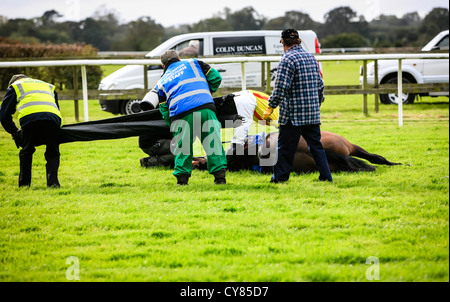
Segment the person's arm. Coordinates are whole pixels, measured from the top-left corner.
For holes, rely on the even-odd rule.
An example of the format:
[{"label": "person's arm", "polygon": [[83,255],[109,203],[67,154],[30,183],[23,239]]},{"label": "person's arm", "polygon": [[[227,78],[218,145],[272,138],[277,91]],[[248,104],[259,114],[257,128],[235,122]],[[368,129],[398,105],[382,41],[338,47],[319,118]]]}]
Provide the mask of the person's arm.
[{"label": "person's arm", "polygon": [[165,94],[162,90],[157,90],[158,98],[160,104],[166,102],[167,100],[167,98]]},{"label": "person's arm", "polygon": [[[318,91],[320,104],[322,104],[323,103],[325,99],[324,92],[324,88],[325,88],[323,79],[319,74],[318,79]],[[320,74],[320,70],[319,68],[319,72]]]},{"label": "person's arm", "polygon": [[222,79],[222,78],[219,72],[208,64],[205,63],[201,61],[198,61],[199,64],[207,80],[211,93],[213,93],[217,91],[220,86]]},{"label": "person's arm", "polygon": [[269,97],[268,104],[273,109],[279,106],[280,103],[284,101],[287,91],[289,91],[292,82],[292,78],[294,74],[295,70],[294,66],[290,62],[286,61],[281,61],[277,69],[277,76],[274,89],[271,96]]},{"label": "person's arm", "polygon": [[154,88],[146,94],[143,99],[140,103],[140,106],[143,111],[146,111],[154,109],[158,106],[159,102],[159,97],[156,88]]},{"label": "person's arm", "polygon": [[159,110],[163,118],[163,119],[170,128],[171,123],[170,118],[170,113],[167,102],[162,102],[164,103],[160,103]]},{"label": "person's arm", "polygon": [[58,108],[59,110],[60,108],[58,99],[58,95],[56,89],[54,92],[54,96],[55,102]]},{"label": "person's arm", "polygon": [[166,96],[163,90],[161,89],[160,88],[160,82],[157,82],[159,83],[155,86],[154,90],[158,97],[159,103],[159,110],[164,120],[169,127],[171,123],[170,120],[170,111],[168,105]]},{"label": "person's arm", "polygon": [[216,69],[212,68],[211,68],[207,74],[206,75],[206,76],[211,93],[213,93],[217,91],[220,86],[222,79],[221,75],[220,74]]},{"label": "person's arm", "polygon": [[278,66],[277,71],[277,76],[274,89],[271,96],[269,98],[268,102],[268,106],[265,112],[264,111],[263,119],[267,121],[271,120],[271,116],[275,108],[278,107],[280,103],[284,101],[287,92],[291,86],[292,80],[295,70],[294,66],[286,60],[282,60]]},{"label": "person's arm", "polygon": [[12,116],[16,112],[17,100],[17,96],[14,89],[11,86],[7,91],[0,109],[0,120],[2,125],[6,132],[10,133],[14,136],[17,133],[18,129],[13,120]]}]

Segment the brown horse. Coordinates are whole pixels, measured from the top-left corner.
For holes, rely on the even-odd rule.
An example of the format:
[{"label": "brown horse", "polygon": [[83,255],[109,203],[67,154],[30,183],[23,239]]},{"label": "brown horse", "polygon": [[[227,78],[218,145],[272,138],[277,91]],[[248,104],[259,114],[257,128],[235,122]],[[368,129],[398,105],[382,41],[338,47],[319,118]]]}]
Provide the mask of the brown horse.
[{"label": "brown horse", "polygon": [[[331,172],[339,172],[344,171],[348,172],[367,171],[374,171],[376,167],[354,157],[362,158],[373,164],[384,165],[401,165],[401,163],[394,163],[377,154],[369,153],[360,146],[353,144],[343,137],[337,134],[325,131],[321,131],[321,141],[326,153]],[[243,155],[237,155],[229,149],[227,153],[228,169],[231,171],[244,170],[257,170],[261,172],[271,173],[273,164],[270,160],[276,152],[278,136],[278,132],[266,135],[263,140],[264,144],[257,148],[253,145],[253,150],[258,149],[258,152],[250,152],[252,144],[250,139],[246,142],[245,150]],[[317,168],[313,158],[308,149],[306,141],[301,137],[294,160],[292,171],[299,173],[305,173],[317,171]],[[206,159],[203,157],[198,157],[193,159],[193,166],[200,169],[204,169],[206,165]],[[269,159],[269,164],[261,165],[261,159]]]},{"label": "brown horse", "polygon": [[[346,171],[350,172],[363,171],[374,171],[375,167],[352,157],[356,157],[364,159],[374,164],[385,165],[399,165],[399,163],[394,163],[377,154],[369,153],[360,146],[353,144],[343,137],[334,133],[325,131],[321,131],[321,141],[326,153],[330,168],[332,172]],[[301,137],[294,160],[293,169],[294,172],[308,172],[317,171],[317,168],[313,158],[308,149],[307,144],[303,137]],[[273,133],[266,138],[266,147],[270,149],[272,153],[276,148],[278,136],[278,133]]]}]

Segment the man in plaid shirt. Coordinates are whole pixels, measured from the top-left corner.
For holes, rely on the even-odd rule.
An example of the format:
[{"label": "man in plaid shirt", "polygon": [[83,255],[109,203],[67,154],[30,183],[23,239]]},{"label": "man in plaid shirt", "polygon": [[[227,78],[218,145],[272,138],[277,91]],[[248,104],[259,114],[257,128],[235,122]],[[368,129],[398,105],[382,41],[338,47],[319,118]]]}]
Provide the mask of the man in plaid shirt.
[{"label": "man in plaid shirt", "polygon": [[282,32],[281,42],[285,50],[277,70],[277,77],[274,90],[269,99],[269,105],[264,114],[264,120],[270,120],[270,115],[279,104],[279,118],[278,122],[280,126],[277,151],[278,158],[273,170],[272,183],[286,182],[289,178],[296,150],[301,136],[303,136],[307,143],[320,173],[319,180],[332,182],[332,178],[325,152],[321,143],[320,120],[320,106],[324,99],[324,84],[320,72],[320,67],[314,56],[302,48],[298,32],[294,29],[287,29]]}]

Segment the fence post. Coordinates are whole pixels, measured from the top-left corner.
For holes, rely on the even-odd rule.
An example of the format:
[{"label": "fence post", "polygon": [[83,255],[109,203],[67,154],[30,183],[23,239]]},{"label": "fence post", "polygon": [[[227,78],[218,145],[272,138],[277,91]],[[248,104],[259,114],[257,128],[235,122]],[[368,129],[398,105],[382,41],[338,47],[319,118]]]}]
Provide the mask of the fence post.
[{"label": "fence post", "polygon": [[147,65],[143,65],[144,71],[144,86],[145,94],[148,90],[148,74],[147,69],[148,71],[148,67]]},{"label": "fence post", "polygon": [[88,91],[87,82],[86,67],[84,64],[82,67],[81,65],[82,79],[83,98],[84,108],[84,120],[85,122],[89,121],[88,104]]},{"label": "fence post", "polygon": [[398,116],[399,126],[402,127],[403,125],[403,102],[402,83],[402,59],[399,59],[398,62],[398,107]]},{"label": "fence post", "polygon": [[267,75],[266,86],[266,92],[270,94],[271,88],[271,73],[270,62],[267,62],[267,66],[266,68],[267,72],[266,77]]},{"label": "fence post", "polygon": [[[379,81],[378,76],[378,61],[376,58],[374,62],[375,74],[375,78],[374,80],[375,88],[377,88],[379,87],[378,82]],[[378,113],[379,111],[379,93],[377,92],[375,92],[375,112]]]},{"label": "fence post", "polygon": [[367,100],[368,96],[365,90],[367,89],[367,60],[363,60],[363,91],[364,89],[363,96],[363,112],[365,115],[369,115],[368,114]]},{"label": "fence post", "polygon": [[74,104],[75,118],[76,122],[79,122],[79,113],[78,94],[78,70],[77,66],[73,66],[73,80],[74,98]]},{"label": "fence post", "polygon": [[245,62],[241,62],[242,79],[242,90],[246,90],[246,84],[245,69]]},{"label": "fence post", "polygon": [[265,76],[265,63],[263,62],[261,62],[261,87],[263,90],[266,86],[264,82],[266,77]]}]

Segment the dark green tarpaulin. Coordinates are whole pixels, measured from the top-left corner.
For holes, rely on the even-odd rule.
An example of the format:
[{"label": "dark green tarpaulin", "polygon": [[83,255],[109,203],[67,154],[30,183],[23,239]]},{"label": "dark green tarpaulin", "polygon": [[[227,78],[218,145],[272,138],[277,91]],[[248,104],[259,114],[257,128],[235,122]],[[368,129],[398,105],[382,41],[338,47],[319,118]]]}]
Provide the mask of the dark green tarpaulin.
[{"label": "dark green tarpaulin", "polygon": [[[169,128],[162,118],[161,114],[158,109],[140,113],[116,117],[108,119],[65,125],[61,129],[61,134],[60,143],[66,143],[78,141],[90,141],[99,140],[118,139],[143,135],[150,136],[154,136],[155,139],[172,138],[173,136]],[[225,120],[235,121],[238,117],[236,107],[232,98],[228,97],[214,98],[217,110],[217,116],[223,127],[225,127]]]}]

